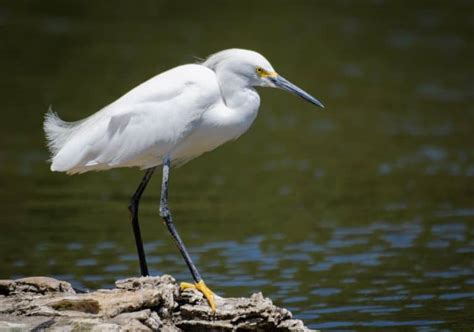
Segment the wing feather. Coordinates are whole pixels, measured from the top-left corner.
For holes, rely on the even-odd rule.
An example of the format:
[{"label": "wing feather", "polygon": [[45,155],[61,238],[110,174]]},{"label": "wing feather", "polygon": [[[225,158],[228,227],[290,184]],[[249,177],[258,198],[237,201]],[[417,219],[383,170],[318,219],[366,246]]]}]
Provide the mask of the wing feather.
[{"label": "wing feather", "polygon": [[80,173],[92,170],[100,170],[118,167],[129,167],[136,166],[144,168],[155,166],[162,163],[162,158],[166,155],[196,128],[204,112],[219,98],[220,94],[214,72],[200,65],[186,65],[172,69],[153,78],[132,90],[116,101],[95,114],[79,123],[72,134],[52,158],[51,169],[57,171],[65,171],[69,173]]}]

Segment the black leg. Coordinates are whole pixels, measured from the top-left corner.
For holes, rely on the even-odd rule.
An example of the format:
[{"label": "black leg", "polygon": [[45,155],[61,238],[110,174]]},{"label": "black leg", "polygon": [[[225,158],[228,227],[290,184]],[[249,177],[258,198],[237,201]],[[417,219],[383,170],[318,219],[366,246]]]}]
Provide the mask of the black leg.
[{"label": "black leg", "polygon": [[129,206],[129,210],[131,214],[131,220],[138,254],[140,266],[141,274],[143,276],[148,276],[149,274],[144,251],[138,218],[138,211],[140,199],[150,179],[154,172],[156,167],[154,167],[146,170],[145,174],[141,182],[136,191],[133,195],[130,202]]},{"label": "black leg", "polygon": [[167,227],[170,233],[174,239],[189,269],[195,282],[197,283],[201,281],[202,279],[200,275],[186,249],[184,244],[181,239],[175,227],[173,222],[171,213],[168,207],[168,190],[169,182],[170,166],[171,162],[169,158],[165,158],[163,165],[163,171],[162,186],[160,204],[160,215],[164,220]]}]

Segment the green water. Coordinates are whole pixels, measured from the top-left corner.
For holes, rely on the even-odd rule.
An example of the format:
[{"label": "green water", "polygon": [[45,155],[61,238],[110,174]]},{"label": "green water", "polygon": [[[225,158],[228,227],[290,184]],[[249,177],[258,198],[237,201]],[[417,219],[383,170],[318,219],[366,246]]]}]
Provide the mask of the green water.
[{"label": "green water", "polygon": [[[2,105],[0,131],[0,279],[44,274],[67,280],[82,288],[110,287],[115,279],[136,275],[139,270],[126,206],[142,175],[137,169],[125,169],[70,177],[49,171],[41,120],[50,103],[65,120],[76,120],[91,114],[154,74],[225,48],[242,47],[261,51],[281,74],[319,98],[327,106],[324,111],[281,91],[261,90],[262,104],[256,123],[245,136],[172,172],[170,200],[176,224],[207,284],[221,296],[243,296],[259,290],[312,327],[327,330],[452,330],[472,330],[474,323],[474,108],[474,9],[470,1],[317,1],[220,1],[206,3],[47,1],[0,1],[0,89]],[[152,274],[170,273],[182,282],[191,276],[158,216],[159,171],[145,194],[141,208],[141,223]]]}]

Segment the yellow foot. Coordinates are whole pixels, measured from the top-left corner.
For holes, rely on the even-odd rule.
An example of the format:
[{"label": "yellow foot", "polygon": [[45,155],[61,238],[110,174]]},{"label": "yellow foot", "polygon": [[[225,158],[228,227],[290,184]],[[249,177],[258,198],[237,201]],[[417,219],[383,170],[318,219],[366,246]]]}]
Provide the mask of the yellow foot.
[{"label": "yellow foot", "polygon": [[190,288],[196,289],[202,293],[207,300],[213,312],[217,311],[216,310],[216,306],[214,298],[214,294],[206,285],[203,280],[200,280],[200,281],[194,284],[183,282],[180,285],[181,290],[182,290]]}]

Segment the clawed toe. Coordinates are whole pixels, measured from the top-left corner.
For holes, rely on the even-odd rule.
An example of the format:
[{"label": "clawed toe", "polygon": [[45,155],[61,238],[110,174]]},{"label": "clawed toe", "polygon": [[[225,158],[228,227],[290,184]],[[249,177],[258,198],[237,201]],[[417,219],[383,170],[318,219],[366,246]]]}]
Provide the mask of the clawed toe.
[{"label": "clawed toe", "polygon": [[181,290],[190,289],[188,288],[196,289],[202,293],[206,299],[213,312],[214,312],[216,311],[216,307],[214,294],[206,285],[203,280],[200,280],[200,281],[194,284],[183,282],[180,285]]}]

